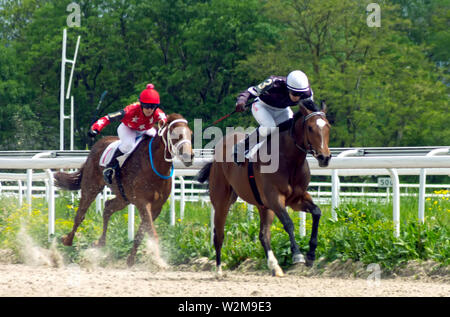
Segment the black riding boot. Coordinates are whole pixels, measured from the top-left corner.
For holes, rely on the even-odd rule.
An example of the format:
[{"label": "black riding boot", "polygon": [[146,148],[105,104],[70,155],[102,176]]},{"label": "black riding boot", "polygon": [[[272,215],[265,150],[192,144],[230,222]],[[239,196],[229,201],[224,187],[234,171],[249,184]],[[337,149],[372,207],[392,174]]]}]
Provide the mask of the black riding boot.
[{"label": "black riding boot", "polygon": [[103,173],[104,179],[107,184],[112,184],[112,180],[116,170],[117,169],[119,168],[119,163],[117,160],[118,157],[124,154],[117,148],[111,160],[107,165],[103,171]]}]

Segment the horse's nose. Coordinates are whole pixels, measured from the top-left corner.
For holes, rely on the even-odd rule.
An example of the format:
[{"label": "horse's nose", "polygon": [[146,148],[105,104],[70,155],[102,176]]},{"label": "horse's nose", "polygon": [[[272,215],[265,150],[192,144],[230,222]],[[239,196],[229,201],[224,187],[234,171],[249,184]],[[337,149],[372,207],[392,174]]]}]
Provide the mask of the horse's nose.
[{"label": "horse's nose", "polygon": [[319,154],[317,157],[318,162],[320,167],[324,167],[328,166],[330,159],[331,159],[331,155],[329,156],[324,156],[323,154]]},{"label": "horse's nose", "polygon": [[193,164],[194,156],[193,154],[187,153],[183,153],[182,155],[182,159],[183,163],[187,166],[191,166]]}]

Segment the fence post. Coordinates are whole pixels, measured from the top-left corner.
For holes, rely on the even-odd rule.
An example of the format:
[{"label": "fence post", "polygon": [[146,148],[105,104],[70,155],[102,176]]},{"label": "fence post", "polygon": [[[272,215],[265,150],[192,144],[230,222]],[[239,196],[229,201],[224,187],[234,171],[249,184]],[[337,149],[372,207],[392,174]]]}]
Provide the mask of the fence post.
[{"label": "fence post", "polygon": [[128,207],[128,239],[129,241],[133,241],[134,240],[134,236],[135,210],[135,206],[132,204],[131,203]]},{"label": "fence post", "polygon": [[398,174],[396,169],[388,169],[392,179],[393,185],[393,213],[394,231],[394,235],[398,238],[400,234],[400,198],[399,179]]},{"label": "fence post", "polygon": [[182,221],[184,217],[185,205],[185,182],[183,177],[181,176],[179,176],[180,182],[180,218]]},{"label": "fence post", "polygon": [[[332,174],[332,216],[333,220],[337,220],[337,217],[336,210],[339,205],[339,180],[338,171],[337,169],[333,169]],[[342,157],[353,156],[360,154],[360,153],[359,149],[350,149],[352,150],[347,150],[338,154],[338,158]]]},{"label": "fence post", "polygon": [[211,203],[210,214],[210,226],[211,230],[210,235],[210,242],[212,246],[214,243],[214,219],[215,211],[213,206]]},{"label": "fence post", "polygon": [[175,206],[175,180],[176,174],[174,171],[172,178],[171,190],[170,197],[170,225],[173,226],[175,225],[175,219],[176,215]]},{"label": "fence post", "polygon": [[54,184],[54,180],[52,171],[50,169],[46,169],[46,173],[48,177],[48,184],[49,182],[48,191],[48,197],[49,195],[48,204],[48,239],[50,243],[53,235],[54,237],[55,231],[55,203]]},{"label": "fence post", "polygon": [[253,219],[253,215],[254,207],[252,204],[246,203],[245,202],[247,211],[248,219],[250,221],[254,220]]},{"label": "fence post", "polygon": [[[426,183],[426,170],[427,169],[423,168],[420,170],[419,191],[419,201],[418,218],[420,223],[424,223],[425,205]],[[442,154],[450,154],[450,148],[446,148],[448,149],[435,149],[426,154],[425,156],[432,156]]]},{"label": "fence post", "polygon": [[27,196],[28,212],[31,213],[32,205],[32,173],[33,173],[32,169],[27,169]]},{"label": "fence post", "polygon": [[300,215],[299,222],[299,231],[300,237],[302,237],[306,236],[306,212],[302,211],[299,211],[299,217]]}]

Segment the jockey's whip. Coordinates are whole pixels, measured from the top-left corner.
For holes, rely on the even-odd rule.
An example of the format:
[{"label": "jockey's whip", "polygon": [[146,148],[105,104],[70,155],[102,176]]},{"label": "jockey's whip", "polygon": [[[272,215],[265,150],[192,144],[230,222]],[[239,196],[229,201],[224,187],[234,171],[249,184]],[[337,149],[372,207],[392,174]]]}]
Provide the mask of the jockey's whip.
[{"label": "jockey's whip", "polygon": [[[99,110],[102,103],[108,92],[106,89],[102,94],[100,98],[99,102],[92,116],[91,120],[90,125],[92,125],[96,122]],[[88,141],[88,144],[86,144],[86,149],[87,151],[89,147],[93,145],[95,140],[94,138],[90,138]]]},{"label": "jockey's whip", "polygon": [[215,125],[220,122],[229,117],[238,111],[234,110],[233,112],[229,113],[228,114],[213,122],[211,125]]},{"label": "jockey's whip", "polygon": [[[237,112],[235,109],[234,111],[231,111],[233,112],[227,114],[219,119],[215,121],[207,127],[207,128],[215,125],[220,122],[229,117]],[[252,101],[247,103],[246,103],[244,107],[245,109],[246,110],[247,110],[249,106],[254,102]]]},{"label": "jockey's whip", "polygon": [[99,102],[91,119],[91,126],[97,119],[98,113],[101,105],[108,92],[106,89],[102,94],[100,98]]}]

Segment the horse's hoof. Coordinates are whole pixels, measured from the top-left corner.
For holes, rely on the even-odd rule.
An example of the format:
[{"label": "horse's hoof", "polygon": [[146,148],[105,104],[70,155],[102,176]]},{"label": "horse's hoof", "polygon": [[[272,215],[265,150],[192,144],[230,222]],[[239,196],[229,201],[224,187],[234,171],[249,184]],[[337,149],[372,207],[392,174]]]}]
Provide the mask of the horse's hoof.
[{"label": "horse's hoof", "polygon": [[304,263],[305,263],[305,256],[304,258],[303,254],[299,253],[298,254],[294,254],[293,257],[293,264]]},{"label": "horse's hoof", "polygon": [[105,246],[105,242],[103,241],[98,240],[96,241],[92,244],[92,247],[97,248],[101,248]]},{"label": "horse's hoof", "polygon": [[312,267],[314,263],[314,260],[308,259],[306,259],[305,265],[308,267]]},{"label": "horse's hoof", "polygon": [[63,245],[68,246],[72,246],[73,239],[70,239],[67,235],[62,237],[61,236],[61,241]]},{"label": "horse's hoof", "polygon": [[277,277],[284,277],[284,273],[283,270],[279,267],[272,270],[272,276]]}]

